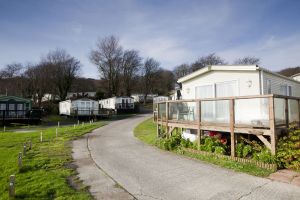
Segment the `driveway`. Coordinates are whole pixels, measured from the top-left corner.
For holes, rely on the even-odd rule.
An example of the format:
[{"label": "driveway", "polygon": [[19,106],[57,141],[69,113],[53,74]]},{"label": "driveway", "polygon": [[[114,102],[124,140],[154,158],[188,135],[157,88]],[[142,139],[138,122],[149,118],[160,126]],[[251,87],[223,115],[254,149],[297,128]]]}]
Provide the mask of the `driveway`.
[{"label": "driveway", "polygon": [[[80,165],[78,170],[80,178],[91,187],[90,189],[94,195],[104,190],[108,192],[113,185],[119,184],[119,196],[109,195],[107,199],[170,199],[174,200],[193,199],[262,199],[270,200],[279,199],[300,199],[300,188],[296,186],[291,185],[232,171],[199,161],[170,153],[145,144],[140,141],[133,136],[133,128],[151,115],[138,115],[138,116],[114,122],[96,130],[90,134],[79,144],[87,144],[82,151],[89,152],[90,161],[83,165],[87,167],[95,166],[94,167],[83,171]],[[109,179],[110,184],[95,184],[95,180],[91,181],[91,178],[103,180]],[[104,198],[99,195],[94,196],[99,199]],[[98,179],[94,176],[101,174]],[[75,143],[73,148],[76,149]]]}]

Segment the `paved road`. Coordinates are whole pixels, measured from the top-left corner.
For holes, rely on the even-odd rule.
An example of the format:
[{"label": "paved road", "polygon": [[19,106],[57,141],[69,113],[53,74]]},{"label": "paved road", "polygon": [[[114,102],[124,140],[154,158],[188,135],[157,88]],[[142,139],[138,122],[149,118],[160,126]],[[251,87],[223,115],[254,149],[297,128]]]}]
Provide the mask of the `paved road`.
[{"label": "paved road", "polygon": [[[136,199],[170,199],[174,200],[193,199],[263,199],[269,200],[282,199],[300,199],[300,189],[299,187],[266,179],[235,172],[199,161],[176,155],[172,153],[163,151],[151,146],[145,145],[133,136],[133,131],[134,127],[150,115],[141,115],[135,117],[114,122],[95,131],[89,135],[88,144],[90,155],[94,163],[98,168],[86,173],[80,178],[88,180],[90,175],[99,171],[107,173],[111,178],[125,188],[132,196],[122,196],[122,199],[131,199],[133,195]],[[102,188],[90,182],[91,190],[96,191]]]}]

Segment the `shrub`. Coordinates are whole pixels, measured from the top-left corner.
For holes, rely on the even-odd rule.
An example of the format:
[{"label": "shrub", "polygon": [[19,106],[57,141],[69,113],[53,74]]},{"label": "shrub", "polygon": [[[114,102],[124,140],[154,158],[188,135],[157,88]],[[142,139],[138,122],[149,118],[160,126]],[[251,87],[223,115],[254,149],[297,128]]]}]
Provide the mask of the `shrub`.
[{"label": "shrub", "polygon": [[243,154],[243,150],[244,146],[245,146],[243,142],[239,143],[238,143],[236,147],[236,153],[237,157],[240,157],[241,158]]},{"label": "shrub", "polygon": [[275,156],[272,155],[270,150],[268,148],[264,147],[260,152],[254,152],[253,155],[253,159],[259,161],[267,163],[275,163]]},{"label": "shrub", "polygon": [[[225,145],[220,141],[221,140],[215,137],[205,137],[204,140],[204,145],[203,143],[200,147],[201,150],[211,152],[215,152],[216,147],[222,147],[218,148],[217,152],[222,152],[222,154],[225,154],[226,150],[226,145]],[[221,149],[221,148],[224,149],[222,150]],[[224,153],[223,151],[224,150]]]},{"label": "shrub", "polygon": [[242,154],[243,158],[244,158],[248,156],[252,153],[252,147],[250,145],[246,145],[243,147]]},{"label": "shrub", "polygon": [[214,152],[214,153],[219,154],[220,154],[224,155],[226,151],[225,150],[224,148],[220,146],[216,146]]},{"label": "shrub", "polygon": [[300,130],[294,130],[290,129],[287,136],[282,138],[278,141],[277,152],[276,157],[277,165],[282,168],[288,168],[300,170]]}]

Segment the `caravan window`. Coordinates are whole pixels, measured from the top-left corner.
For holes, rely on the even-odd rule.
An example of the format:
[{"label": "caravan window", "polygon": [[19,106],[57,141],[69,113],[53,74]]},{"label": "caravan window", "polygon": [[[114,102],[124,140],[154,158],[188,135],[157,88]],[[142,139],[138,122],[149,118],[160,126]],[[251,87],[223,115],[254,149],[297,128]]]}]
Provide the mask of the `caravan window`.
[{"label": "caravan window", "polygon": [[216,85],[216,97],[225,97],[236,96],[237,94],[237,84],[236,82],[238,81],[230,81],[226,82],[218,83]]},{"label": "caravan window", "polygon": [[17,110],[23,110],[23,104],[17,104]]},{"label": "caravan window", "polygon": [[15,104],[9,104],[9,110],[15,110]]},{"label": "caravan window", "polygon": [[196,99],[203,98],[210,98],[214,97],[213,85],[204,85],[202,86],[198,86],[195,88],[196,92],[195,90],[195,95]]},{"label": "caravan window", "polygon": [[0,104],[0,110],[6,110],[6,104]]},{"label": "caravan window", "polygon": [[285,85],[281,85],[280,89],[280,93],[283,95],[288,96],[292,96],[292,86]]},{"label": "caravan window", "polygon": [[271,94],[272,90],[271,92],[271,81],[269,78],[267,81],[267,94]]}]

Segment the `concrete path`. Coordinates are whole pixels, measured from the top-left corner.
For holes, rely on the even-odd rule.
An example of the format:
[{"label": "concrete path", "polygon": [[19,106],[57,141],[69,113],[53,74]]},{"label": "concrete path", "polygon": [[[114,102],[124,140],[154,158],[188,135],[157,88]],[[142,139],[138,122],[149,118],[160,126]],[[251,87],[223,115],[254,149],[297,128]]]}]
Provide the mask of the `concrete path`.
[{"label": "concrete path", "polygon": [[[91,186],[92,193],[101,192],[105,186],[94,183],[95,179],[105,180],[109,176],[111,179],[112,183],[116,182],[124,188],[120,193],[128,191],[128,196],[122,196],[123,199],[131,199],[133,195],[136,199],[170,199],[174,200],[193,199],[253,199],[257,200],[262,199],[270,200],[281,199],[300,199],[300,191],[299,187],[262,178],[252,176],[217,167],[197,160],[191,159],[168,152],[160,150],[154,147],[144,144],[133,136],[133,130],[135,126],[150,116],[148,115],[141,115],[135,117],[113,122],[108,125],[96,130],[88,136],[88,146],[90,154],[93,161],[86,164],[87,169],[85,171],[79,166],[80,177],[86,184]],[[111,196],[111,199],[119,199],[121,198]],[[107,174],[105,179],[103,176],[103,171]],[[74,149],[78,148],[75,142]],[[95,198],[101,199],[100,195]],[[86,151],[84,148],[80,151]]]}]

